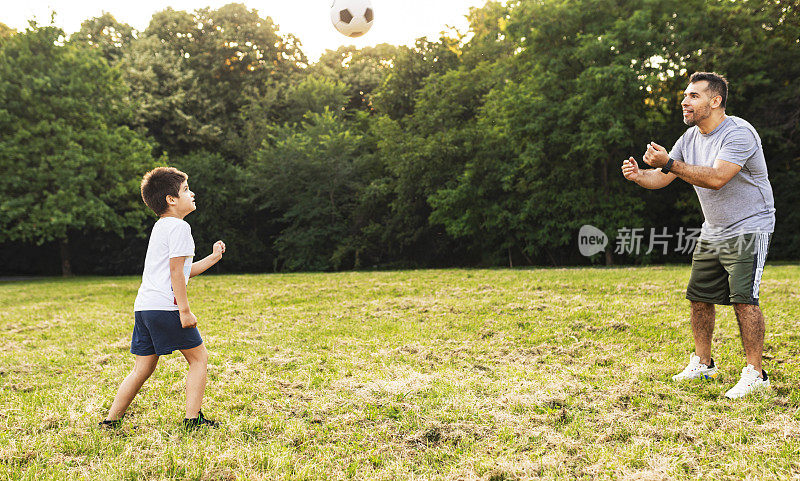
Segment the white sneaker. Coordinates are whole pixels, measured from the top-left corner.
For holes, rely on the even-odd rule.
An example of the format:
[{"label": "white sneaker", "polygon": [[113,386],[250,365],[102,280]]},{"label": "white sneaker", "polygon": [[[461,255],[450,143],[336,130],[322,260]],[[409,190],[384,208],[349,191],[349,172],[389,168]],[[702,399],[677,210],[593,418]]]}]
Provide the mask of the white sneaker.
[{"label": "white sneaker", "polygon": [[732,388],[725,393],[725,397],[732,399],[738,399],[758,389],[767,388],[771,385],[766,371],[762,370],[763,374],[763,380],[755,370],[753,365],[747,365],[742,371],[741,377],[738,383]]},{"label": "white sneaker", "polygon": [[717,376],[717,368],[712,358],[710,366],[700,363],[700,357],[693,353],[692,352],[689,363],[683,371],[677,374],[672,377],[673,381],[678,381],[696,379],[711,379]]}]

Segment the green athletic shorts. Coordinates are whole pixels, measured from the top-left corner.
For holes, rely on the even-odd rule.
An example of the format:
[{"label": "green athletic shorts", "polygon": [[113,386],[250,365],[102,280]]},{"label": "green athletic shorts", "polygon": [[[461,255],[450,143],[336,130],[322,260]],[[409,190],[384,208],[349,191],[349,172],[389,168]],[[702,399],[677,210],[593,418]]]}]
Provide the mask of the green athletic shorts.
[{"label": "green athletic shorts", "polygon": [[686,296],[687,300],[726,305],[734,303],[759,305],[759,288],[771,237],[771,233],[751,233],[718,242],[710,242],[706,240],[699,240],[693,253],[691,274]]}]

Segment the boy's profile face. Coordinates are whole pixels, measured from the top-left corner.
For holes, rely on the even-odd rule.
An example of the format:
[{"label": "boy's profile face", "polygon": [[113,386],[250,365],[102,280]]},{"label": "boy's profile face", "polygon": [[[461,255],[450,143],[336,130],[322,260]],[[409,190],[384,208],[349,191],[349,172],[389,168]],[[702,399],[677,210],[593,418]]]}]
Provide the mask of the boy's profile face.
[{"label": "boy's profile face", "polygon": [[188,180],[184,180],[179,189],[179,196],[175,197],[170,195],[167,196],[167,201],[169,208],[165,214],[167,215],[172,214],[182,219],[184,217],[195,210],[196,210],[195,195],[189,188],[188,184]]}]

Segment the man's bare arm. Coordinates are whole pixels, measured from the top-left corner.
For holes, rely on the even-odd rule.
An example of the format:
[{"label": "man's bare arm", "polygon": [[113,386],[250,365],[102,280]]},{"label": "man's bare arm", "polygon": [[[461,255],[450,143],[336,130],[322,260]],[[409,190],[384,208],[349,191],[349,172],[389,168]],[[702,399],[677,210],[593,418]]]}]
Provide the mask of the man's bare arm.
[{"label": "man's bare arm", "polygon": [[[674,160],[670,170],[672,172],[683,180],[693,185],[710,189],[719,190],[725,185],[742,169],[740,165],[720,159],[716,159],[712,167],[690,165],[678,160]],[[651,142],[644,156],[644,161],[649,165],[655,168],[664,167],[670,160],[669,156],[665,149],[659,145]]]},{"label": "man's bare arm", "polygon": [[717,159],[712,167],[707,167],[692,165],[679,161],[674,161],[671,171],[683,180],[693,185],[715,190],[719,190],[725,185],[741,170],[741,166],[731,162]]},{"label": "man's bare arm", "polygon": [[653,190],[665,187],[675,179],[676,175],[669,173],[665,174],[661,172],[661,169],[651,169],[645,170],[639,169],[638,165],[634,159],[631,157],[623,162],[622,171],[625,178],[636,183],[645,188]]}]

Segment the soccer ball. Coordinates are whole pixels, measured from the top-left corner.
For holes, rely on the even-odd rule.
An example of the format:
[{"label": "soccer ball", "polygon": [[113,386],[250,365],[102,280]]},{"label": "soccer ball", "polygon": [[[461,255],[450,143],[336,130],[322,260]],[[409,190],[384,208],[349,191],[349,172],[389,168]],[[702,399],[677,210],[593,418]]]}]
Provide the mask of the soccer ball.
[{"label": "soccer ball", "polygon": [[333,0],[331,6],[331,20],[335,28],[341,33],[350,37],[358,37],[364,34],[371,28],[374,16],[372,6],[370,0]]}]

